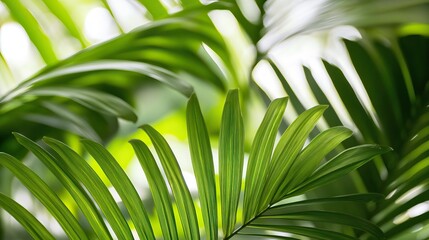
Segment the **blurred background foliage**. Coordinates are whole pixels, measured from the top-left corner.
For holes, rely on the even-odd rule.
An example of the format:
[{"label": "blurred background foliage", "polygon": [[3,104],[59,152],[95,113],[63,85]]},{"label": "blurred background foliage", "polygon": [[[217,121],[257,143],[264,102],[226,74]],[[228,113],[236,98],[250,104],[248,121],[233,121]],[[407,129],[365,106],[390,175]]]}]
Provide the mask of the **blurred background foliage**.
[{"label": "blurred background foliage", "polygon": [[[381,227],[388,239],[427,239],[429,235],[429,197],[428,193],[429,137],[429,0],[310,0],[306,1],[292,0],[222,0],[216,1],[176,0],[1,0],[0,8],[0,151],[9,153],[49,178],[49,174],[16,141],[11,132],[19,132],[33,140],[48,136],[64,141],[79,153],[84,153],[77,141],[81,137],[103,143],[129,173],[137,186],[147,190],[148,186],[133,170],[137,161],[127,141],[132,138],[148,139],[135,128],[149,122],[172,143],[175,153],[182,156],[180,163],[191,192],[197,191],[186,143],[185,102],[194,90],[199,97],[215,153],[226,89],[240,88],[246,131],[245,151],[249,152],[253,136],[269,102],[278,97],[289,96],[289,102],[280,129],[284,130],[297,115],[318,104],[331,105],[309,138],[330,127],[343,125],[355,131],[353,137],[343,143],[343,149],[365,143],[377,143],[392,147],[394,151],[367,164],[355,172],[324,188],[312,191],[307,195],[320,197],[358,192],[382,193],[386,198],[376,204],[353,206],[354,214],[364,217]],[[28,193],[8,172],[1,169],[1,189],[26,207],[37,212],[37,204]],[[2,234],[7,239],[26,236],[21,227],[8,216],[2,213]],[[337,210],[351,207],[347,205],[337,205]],[[39,210],[38,214],[51,221]]]}]

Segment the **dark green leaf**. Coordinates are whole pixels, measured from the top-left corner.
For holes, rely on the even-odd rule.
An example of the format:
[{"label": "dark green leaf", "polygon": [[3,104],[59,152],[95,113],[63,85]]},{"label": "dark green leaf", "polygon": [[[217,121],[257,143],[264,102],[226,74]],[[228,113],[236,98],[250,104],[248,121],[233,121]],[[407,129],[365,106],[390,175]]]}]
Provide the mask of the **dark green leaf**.
[{"label": "dark green leaf", "polygon": [[295,195],[304,192],[308,190],[325,184],[338,178],[338,177],[343,176],[356,169],[372,159],[373,158],[378,155],[391,151],[392,149],[388,147],[384,147],[376,145],[371,145],[363,145],[351,148],[344,151],[338,155],[321,166],[302,184],[295,189],[291,194]]},{"label": "dark green leaf", "polygon": [[295,220],[299,220],[315,222],[326,222],[338,224],[345,225],[361,230],[368,233],[372,235],[378,239],[384,239],[384,234],[378,227],[367,220],[350,215],[335,212],[317,211],[299,211],[301,212],[296,212],[279,215],[262,216],[261,219],[267,219],[274,218],[272,219]]},{"label": "dark green leaf", "polygon": [[337,239],[335,240],[355,240],[356,238],[340,233],[322,229],[308,227],[288,225],[260,225],[254,224],[249,226],[252,228],[255,228],[263,230],[280,231],[278,232],[291,233],[300,236],[304,236],[312,239],[329,240]]},{"label": "dark green leaf", "polygon": [[137,117],[132,107],[121,99],[109,94],[108,94],[94,90],[82,89],[71,88],[57,87],[42,87],[31,90],[26,94],[40,96],[58,96],[68,98],[89,108],[95,111],[105,114],[116,116],[133,122],[137,121]]}]

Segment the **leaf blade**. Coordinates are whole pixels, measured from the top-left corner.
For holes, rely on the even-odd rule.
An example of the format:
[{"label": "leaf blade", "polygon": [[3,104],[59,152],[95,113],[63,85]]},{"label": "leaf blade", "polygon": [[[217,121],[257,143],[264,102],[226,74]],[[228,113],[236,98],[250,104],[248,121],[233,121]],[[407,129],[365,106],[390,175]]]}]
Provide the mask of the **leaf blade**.
[{"label": "leaf blade", "polygon": [[243,213],[243,221],[248,221],[257,214],[259,201],[265,181],[266,173],[268,169],[270,158],[278,128],[282,119],[287,102],[287,98],[275,99],[271,104],[270,104],[257,132],[255,136],[249,156],[245,183]]},{"label": "leaf blade", "polygon": [[346,128],[342,127],[333,127],[321,133],[314,138],[301,152],[297,157],[296,160],[291,167],[290,172],[286,178],[280,186],[280,191],[275,195],[274,199],[279,199],[289,191],[301,182],[311,175],[311,174],[317,167],[326,155],[338,146],[342,142],[348,138],[352,135],[352,131]]},{"label": "leaf blade", "polygon": [[199,231],[195,208],[192,198],[188,189],[177,161],[171,149],[165,139],[155,129],[148,125],[143,125],[142,128],[148,135],[154,145],[166,174],[169,183],[178,206],[179,214],[185,235],[186,239],[199,239]]},{"label": "leaf blade", "polygon": [[194,93],[188,102],[186,116],[187,122],[188,138],[191,155],[192,164],[196,178],[204,222],[205,224],[206,234],[209,239],[218,239],[217,220],[217,203],[215,177],[213,159],[209,137],[206,125],[196,96]]},{"label": "leaf blade", "polygon": [[300,186],[292,191],[289,195],[296,195],[300,193],[304,192],[308,190],[327,183],[356,169],[369,161],[374,157],[392,150],[391,148],[387,147],[380,146],[372,144],[368,144],[362,145],[356,147],[350,148],[342,152],[317,169],[310,178],[309,178]]},{"label": "leaf blade", "polygon": [[278,143],[274,151],[269,171],[267,177],[266,185],[269,187],[264,188],[263,195],[262,193],[263,198],[260,202],[258,207],[260,211],[265,208],[270,204],[274,203],[280,199],[275,198],[275,194],[280,194],[280,187],[283,181],[289,172],[294,162],[310,133],[314,127],[318,119],[321,117],[327,106],[323,105],[319,105],[305,111],[301,114],[298,117],[287,129],[283,134]]},{"label": "leaf blade", "polygon": [[165,182],[157,165],[153,156],[148,148],[142,141],[138,140],[131,140],[130,142],[136,154],[141,166],[144,171],[149,184],[150,188],[154,201],[164,238],[169,239],[178,239],[176,226],[174,214],[166,183]]},{"label": "leaf blade", "polygon": [[41,240],[45,239],[49,240],[53,240],[55,239],[43,225],[28,211],[12,199],[8,197],[2,193],[0,193],[0,207],[5,210],[15,218],[25,229],[29,233],[32,238]]},{"label": "leaf blade", "polygon": [[112,238],[98,210],[94,203],[85,191],[78,182],[71,174],[64,170],[64,166],[61,166],[61,163],[45,150],[33,141],[18,133],[13,133],[18,142],[30,151],[51,171],[64,186],[74,199],[84,215],[85,215],[88,221],[93,228],[96,235],[101,239],[112,239]]},{"label": "leaf blade", "polygon": [[10,0],[4,0],[1,2],[5,3],[11,14],[21,25],[25,30],[28,36],[36,47],[46,64],[53,64],[58,60],[51,42],[49,38],[43,30],[31,12],[20,1]]},{"label": "leaf blade", "polygon": [[273,218],[293,220],[299,220],[317,222],[326,222],[349,226],[366,232],[372,235],[378,239],[384,239],[384,235],[382,231],[375,225],[369,221],[365,219],[350,215],[336,212],[320,211],[302,211],[280,215],[272,215],[268,217],[263,216],[262,218],[265,219]]},{"label": "leaf blade", "polygon": [[53,150],[59,154],[64,162],[69,168],[71,172],[88,190],[106,217],[118,238],[128,240],[133,239],[131,231],[118,206],[109,191],[100,178],[96,173],[82,157],[60,141],[50,138],[44,137],[43,139]]},{"label": "leaf blade", "polygon": [[133,185],[122,168],[112,155],[101,145],[95,142],[88,140],[82,140],[83,145],[94,158],[103,170],[123,201],[134,224],[136,231],[141,239],[155,239],[150,221],[148,215],[141,199]]},{"label": "leaf blade", "polygon": [[58,221],[66,233],[70,238],[87,239],[86,235],[76,219],[59,198],[39,176],[17,159],[5,153],[0,153],[0,165],[1,165],[9,169],[32,193],[51,213]]},{"label": "leaf blade", "polygon": [[221,127],[219,139],[219,173],[222,219],[222,225],[224,236],[228,236],[233,231],[235,224],[241,189],[244,157],[244,127],[240,107],[238,90],[234,90],[229,92],[226,99],[222,116]]}]

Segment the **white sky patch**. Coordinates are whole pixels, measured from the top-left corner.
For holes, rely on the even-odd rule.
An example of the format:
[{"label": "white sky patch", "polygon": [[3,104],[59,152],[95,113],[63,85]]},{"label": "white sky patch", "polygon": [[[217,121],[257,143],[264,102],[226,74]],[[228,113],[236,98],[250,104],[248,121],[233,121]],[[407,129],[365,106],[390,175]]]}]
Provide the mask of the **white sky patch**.
[{"label": "white sky patch", "polygon": [[36,57],[32,50],[32,45],[25,31],[19,23],[11,22],[7,23],[3,24],[0,30],[0,50],[14,73],[16,78],[19,79],[25,78],[36,70],[34,66],[37,62],[35,58]]},{"label": "white sky patch", "polygon": [[247,20],[254,24],[257,24],[260,17],[261,13],[255,1],[242,0],[238,0],[237,2],[243,14]]},{"label": "white sky patch", "polygon": [[111,7],[115,17],[121,26],[126,32],[130,31],[135,28],[144,24],[145,23],[149,22],[149,20],[143,16],[146,11],[147,10],[138,3],[132,4],[132,1],[122,0],[108,0],[108,2]]},{"label": "white sky patch", "polygon": [[429,211],[429,201],[428,201],[421,203],[411,208],[407,211],[407,214],[411,217],[416,217],[420,215]]},{"label": "white sky patch", "polygon": [[90,41],[94,43],[106,40],[111,38],[119,34],[119,31],[113,19],[108,10],[102,7],[95,7],[89,11],[85,19],[84,28],[84,34]]}]

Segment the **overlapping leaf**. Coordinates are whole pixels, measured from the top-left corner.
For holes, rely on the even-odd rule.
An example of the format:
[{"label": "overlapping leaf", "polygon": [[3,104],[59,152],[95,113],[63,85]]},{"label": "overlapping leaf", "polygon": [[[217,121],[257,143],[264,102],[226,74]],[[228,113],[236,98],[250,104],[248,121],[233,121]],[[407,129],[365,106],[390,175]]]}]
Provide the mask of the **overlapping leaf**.
[{"label": "overlapping leaf", "polygon": [[[261,172],[253,166],[246,174],[245,188],[249,189],[257,184],[256,179],[261,179],[265,183],[274,183],[267,187],[271,197],[267,198],[267,194],[258,195],[244,191],[244,199],[252,199],[253,206],[239,204],[241,180],[243,172],[243,122],[240,110],[238,91],[234,90],[228,94],[222,119],[220,166],[221,217],[224,238],[228,239],[240,234],[261,235],[265,233],[258,230],[273,230],[277,232],[286,232],[295,236],[307,236],[322,239],[335,236],[341,239],[350,239],[356,236],[317,226],[310,228],[296,224],[296,220],[316,223],[323,221],[348,226],[380,238],[383,234],[376,226],[361,218],[334,211],[318,210],[319,205],[343,202],[366,202],[377,199],[379,195],[370,194],[342,196],[301,201],[273,206],[289,196],[304,192],[324,184],[348,173],[388,149],[376,146],[362,146],[355,149],[349,149],[321,165],[321,159],[345,139],[350,136],[350,131],[339,127],[330,129],[321,133],[306,147],[302,149],[305,140],[315,123],[326,107],[320,106],[306,111],[292,123],[279,142],[275,145],[275,137],[285,109],[286,99],[275,100],[268,110],[256,136],[251,152],[254,164],[260,164],[256,167],[267,169]],[[200,239],[200,231],[194,203],[176,158],[166,140],[153,128],[146,124],[143,128],[153,143],[161,164],[157,164],[149,148],[138,139],[131,142],[149,183],[163,237],[170,239]],[[99,207],[116,236],[125,239],[133,239],[126,217],[120,210],[106,186],[97,174],[80,155],[61,142],[50,138],[43,139],[60,157],[54,157],[38,145],[22,135],[16,134],[18,141],[40,159],[65,187],[70,193],[98,236],[108,239],[113,238],[107,230],[97,208]],[[192,96],[189,101],[187,112],[190,148],[199,194],[205,231],[204,236],[216,239],[218,233],[216,183],[211,148],[204,120],[196,97]],[[83,145],[99,164],[122,200],[137,233],[141,238],[152,239],[159,236],[152,231],[154,223],[150,221],[146,209],[131,182],[113,156],[101,145],[90,140],[83,140]],[[32,171],[11,156],[1,153],[2,165],[6,166],[28,186],[35,195],[42,199],[45,206],[51,209],[51,202],[44,198],[57,199],[53,202],[61,207],[62,201],[52,196],[52,190]],[[54,207],[53,213],[59,220],[68,234],[80,234],[78,225],[74,226],[62,217],[65,212],[57,212]],[[19,219],[28,214],[18,205],[5,198],[5,207]],[[298,178],[292,178],[272,169],[280,166],[289,165]],[[238,209],[243,206],[244,216],[251,216],[235,228]],[[27,228],[34,229],[41,228],[39,223],[30,219],[23,222]],[[262,148],[267,132],[270,143]],[[166,179],[171,189],[174,199],[169,195]],[[176,204],[179,218],[176,218],[173,208]],[[288,224],[277,225],[278,221],[290,221]],[[267,236],[280,236],[271,231]],[[277,179],[287,183],[278,185]],[[269,199],[267,206],[260,205]],[[166,181],[161,173],[161,169],[165,173]],[[298,210],[306,205],[306,210]],[[260,188],[261,194],[266,190]],[[312,156],[317,151],[318,156]],[[178,225],[184,230],[177,229]],[[24,169],[22,173],[17,169]],[[255,175],[248,174],[253,171]]]}]

